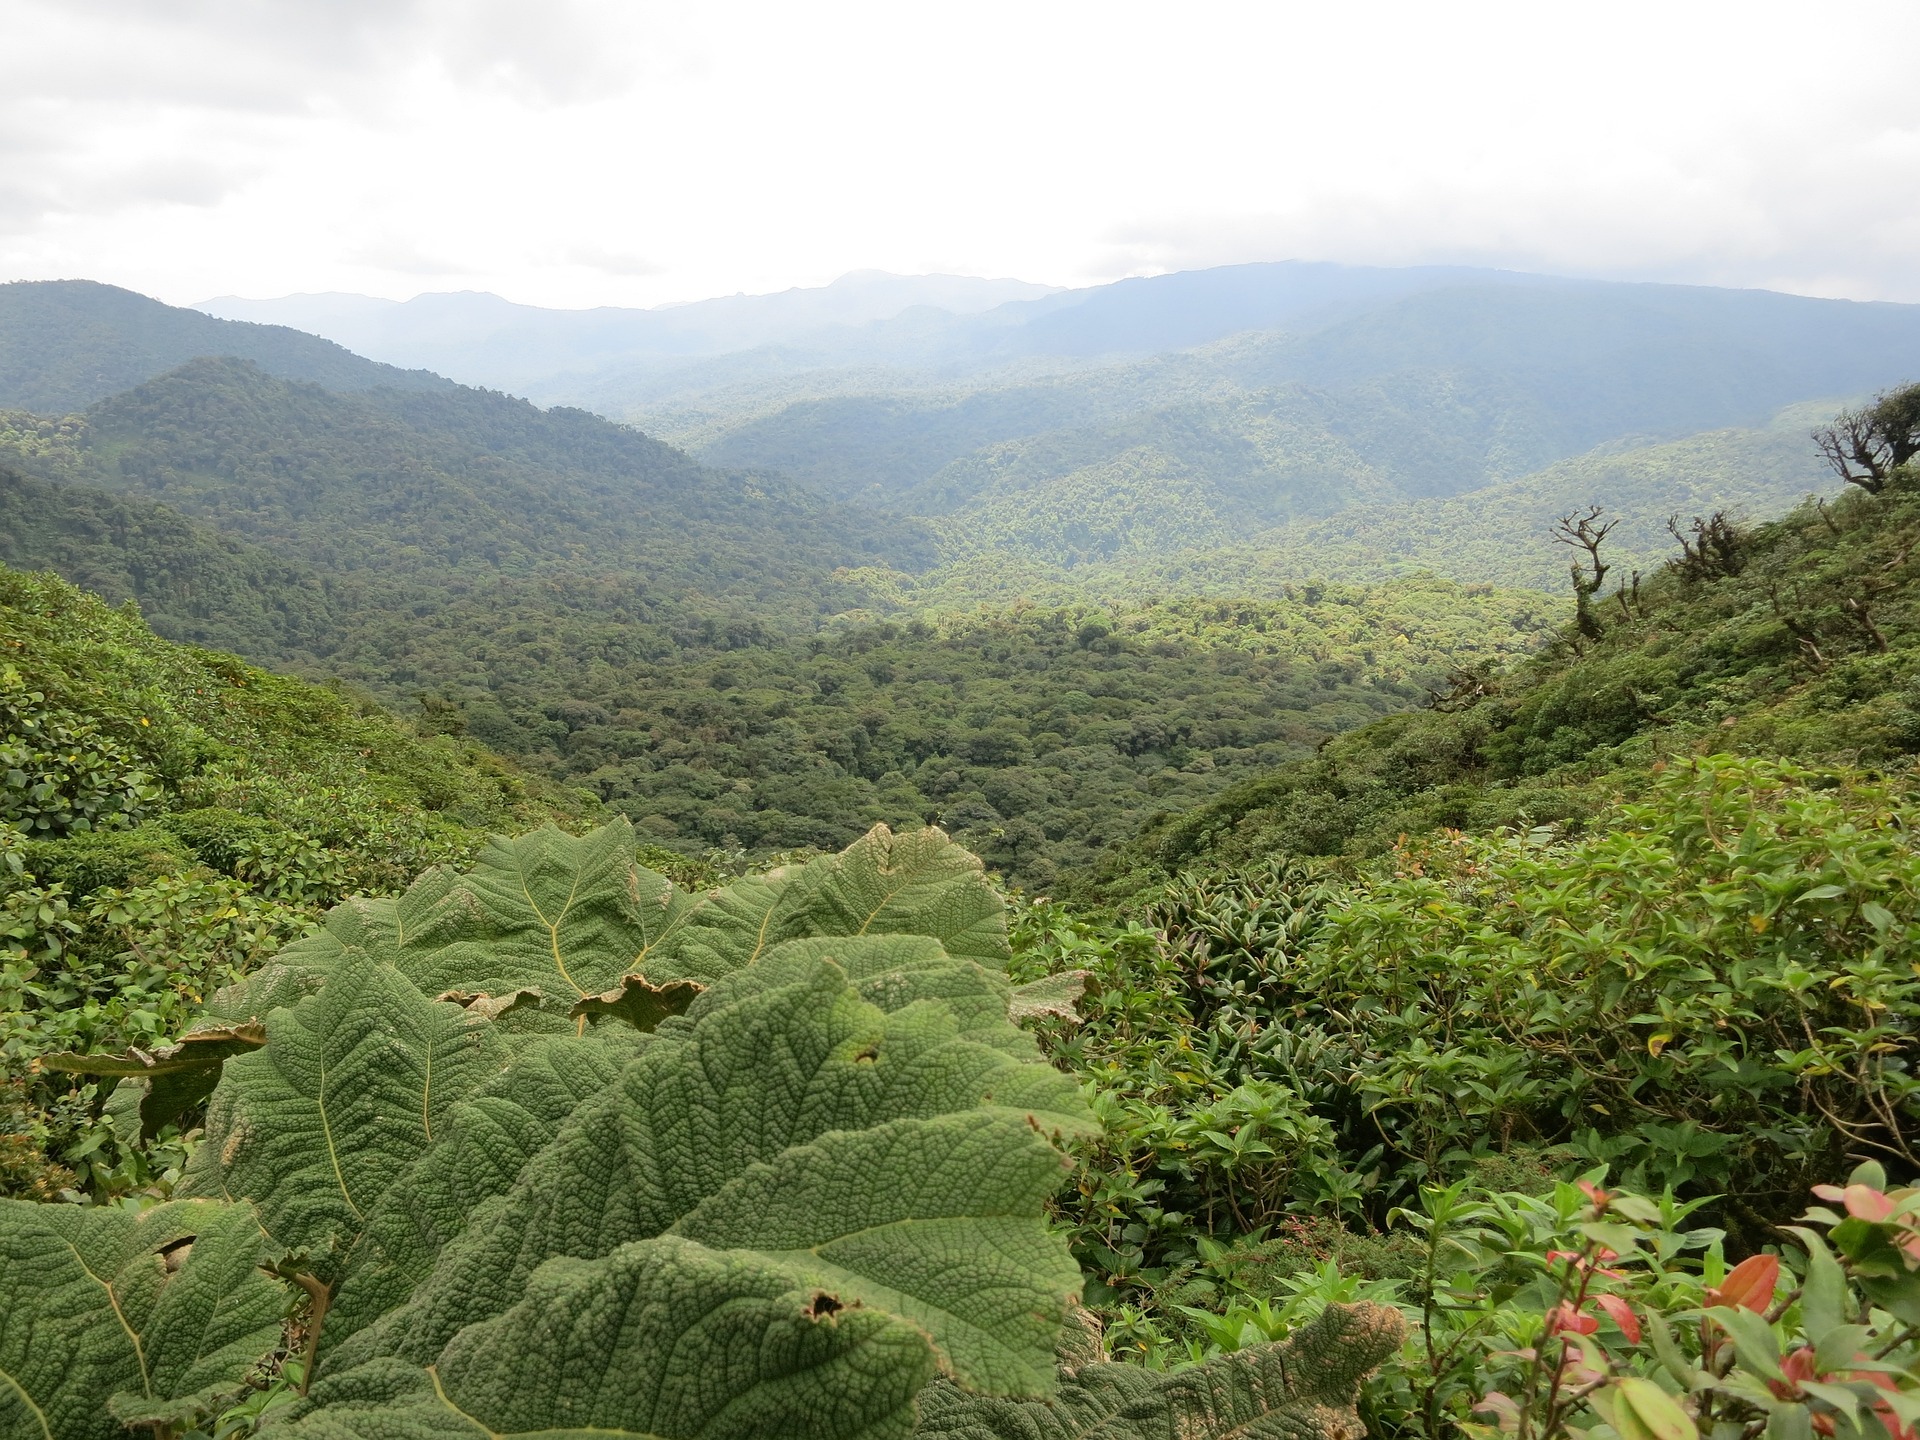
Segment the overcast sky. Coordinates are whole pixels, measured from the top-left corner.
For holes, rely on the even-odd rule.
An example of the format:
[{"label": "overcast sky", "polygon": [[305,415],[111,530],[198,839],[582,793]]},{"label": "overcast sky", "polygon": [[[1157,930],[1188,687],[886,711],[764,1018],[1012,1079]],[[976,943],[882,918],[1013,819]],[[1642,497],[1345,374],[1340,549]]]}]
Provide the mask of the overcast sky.
[{"label": "overcast sky", "polygon": [[1556,272],[1770,287],[1824,295],[1920,301],[1920,5],[1913,0],[1656,0],[1185,3],[715,0],[667,4],[609,0],[0,0],[0,279],[89,276],[179,302],[338,289],[402,298],[424,290],[485,289],[534,304],[640,304],[823,283],[853,268],[1011,276],[1066,285],[1244,260],[1304,258],[1364,263],[1473,262]]}]

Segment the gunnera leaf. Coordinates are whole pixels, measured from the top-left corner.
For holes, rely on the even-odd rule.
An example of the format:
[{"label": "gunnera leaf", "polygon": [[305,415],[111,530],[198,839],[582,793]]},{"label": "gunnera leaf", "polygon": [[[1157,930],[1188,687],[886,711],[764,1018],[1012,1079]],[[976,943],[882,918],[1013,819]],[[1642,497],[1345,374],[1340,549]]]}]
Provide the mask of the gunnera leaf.
[{"label": "gunnera leaf", "polygon": [[495,1026],[452,1003],[430,1001],[392,967],[363,951],[349,949],[337,961],[319,992],[265,1018],[265,1048],[231,1060],[209,1107],[205,1138],[182,1183],[187,1192],[252,1199],[267,1233],[287,1252],[307,1252],[318,1278],[329,1284],[339,1275],[382,1195],[429,1146],[452,1105],[503,1070],[512,1050]]},{"label": "gunnera leaf", "polygon": [[458,1334],[430,1368],[385,1358],[317,1383],[311,1397],[316,1409],[283,1433],[301,1440],[415,1440],[531,1433],[648,1437],[779,1437],[783,1440],[893,1440],[911,1432],[914,1396],[934,1374],[935,1360],[926,1335],[880,1309],[830,1304],[821,1293],[749,1258],[731,1257],[670,1236],[622,1245],[598,1261],[555,1259],[534,1270],[518,1303]]},{"label": "gunnera leaf", "polygon": [[822,857],[794,870],[775,872],[710,894],[671,949],[686,974],[713,978],[755,962],[775,945],[797,938],[917,935],[934,940],[951,956],[1001,968],[1009,956],[1003,903],[987,880],[981,862],[936,828],[898,834],[879,824],[839,855]]},{"label": "gunnera leaf", "polygon": [[[794,951],[715,983],[682,1017],[664,1023],[605,1093],[579,1106],[504,1194],[479,1206],[409,1302],[339,1347],[324,1372],[333,1376],[387,1357],[435,1367],[468,1329],[502,1317],[552,1259],[602,1263],[627,1246],[677,1236],[676,1257],[701,1252],[773,1295],[817,1295],[816,1316],[873,1315],[924,1335],[938,1361],[967,1386],[1004,1394],[1044,1393],[1052,1384],[1052,1342],[1079,1281],[1078,1269],[1044,1220],[1044,1203],[1069,1169],[1047,1132],[1092,1125],[1069,1078],[966,1035],[953,1009],[942,999],[910,999],[890,1013],[862,998],[843,967],[826,958]],[[723,1345],[752,1354],[757,1325],[721,1306],[699,1332],[631,1360],[638,1367],[675,1370],[681,1345]],[[571,1373],[597,1375],[600,1359],[586,1354]],[[651,1420],[595,1421],[632,1429]]]},{"label": "gunnera leaf", "polygon": [[175,1043],[147,1051],[135,1048],[124,1054],[56,1054],[40,1057],[43,1068],[145,1085],[140,1110],[141,1131],[149,1137],[207,1098],[218,1081],[225,1059],[257,1049],[265,1043],[265,1027],[251,1021],[237,1024],[200,1026]]},{"label": "gunnera leaf", "polygon": [[442,1247],[463,1229],[470,1215],[485,1201],[508,1190],[528,1160],[546,1146],[574,1109],[614,1084],[622,1066],[649,1038],[620,1024],[591,1027],[583,1037],[542,1037],[528,1043],[498,1075],[450,1106],[435,1126],[433,1142],[385,1192],[366,1217],[361,1239],[335,1287],[323,1338],[327,1346],[336,1344],[406,1300],[431,1271]]},{"label": "gunnera leaf", "polygon": [[263,1241],[253,1207],[210,1201],[175,1201],[142,1212],[0,1200],[0,1435],[10,1440],[108,1440],[125,1434],[112,1412],[131,1417],[192,1409],[188,1402],[238,1390],[249,1371],[277,1346],[287,1303],[285,1290],[258,1269]]},{"label": "gunnera leaf", "polygon": [[450,879],[443,873],[409,890],[396,904],[398,947],[394,962],[426,994],[461,991],[495,996],[521,989],[537,990],[561,1010],[617,988],[628,974],[639,973],[653,979],[684,978],[676,973],[655,974],[654,953],[677,933],[699,904],[663,877],[637,866],[632,826],[623,818],[577,839],[551,826],[511,840],[493,839],[470,872]]},{"label": "gunnera leaf", "polygon": [[1226,1440],[1359,1440],[1366,1433],[1354,1406],[1364,1378],[1399,1347],[1405,1324],[1397,1309],[1368,1303],[1330,1306],[1286,1340],[1220,1355],[1202,1365],[1168,1373],[1104,1360],[1094,1319],[1081,1311],[1060,1345],[1058,1395],[1045,1402],[968,1394],[949,1381],[937,1380],[922,1393],[916,1440]]}]

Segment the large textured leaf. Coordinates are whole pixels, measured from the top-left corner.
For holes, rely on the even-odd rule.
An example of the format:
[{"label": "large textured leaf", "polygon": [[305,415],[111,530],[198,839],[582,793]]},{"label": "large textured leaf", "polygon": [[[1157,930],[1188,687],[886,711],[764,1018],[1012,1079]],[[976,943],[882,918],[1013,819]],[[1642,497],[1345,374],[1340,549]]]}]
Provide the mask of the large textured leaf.
[{"label": "large textured leaf", "polygon": [[913,1398],[934,1372],[934,1357],[924,1334],[878,1309],[834,1307],[808,1286],[792,1286],[780,1272],[669,1237],[623,1245],[599,1261],[553,1260],[533,1272],[519,1301],[497,1317],[463,1330],[430,1369],[389,1358],[320,1382],[312,1395],[318,1409],[284,1433],[305,1440],[429,1440],[534,1433],[647,1437],[778,1437],[782,1440],[886,1440],[911,1433]]},{"label": "large textured leaf", "polygon": [[616,989],[627,974],[639,972],[653,979],[682,977],[651,962],[656,951],[675,936],[699,904],[662,877],[635,864],[635,836],[624,818],[577,839],[551,826],[516,839],[492,841],[472,871],[448,883],[440,877],[403,895],[397,905],[400,948],[396,963],[429,996],[456,990],[497,996],[519,989],[534,990],[564,1010],[580,1001]]},{"label": "large textured leaf", "polygon": [[435,1126],[433,1142],[382,1196],[367,1215],[362,1239],[340,1279],[327,1320],[325,1340],[334,1345],[406,1299],[431,1271],[442,1247],[465,1227],[468,1217],[485,1201],[508,1190],[528,1160],[546,1146],[572,1111],[613,1084],[623,1063],[645,1044],[646,1037],[619,1024],[592,1027],[584,1037],[545,1037],[530,1043],[496,1077],[451,1106]]},{"label": "large textured leaf", "polygon": [[286,1305],[285,1291],[257,1269],[263,1241],[251,1206],[181,1200],[136,1214],[118,1209],[33,1204],[0,1200],[0,1436],[8,1440],[89,1440],[124,1435],[114,1413],[127,1419],[174,1413],[193,1397],[238,1390],[247,1372],[276,1346]]},{"label": "large textured leaf", "polygon": [[775,945],[797,938],[915,935],[935,940],[951,956],[1001,967],[1009,954],[1003,904],[986,879],[980,861],[934,828],[899,835],[880,824],[840,855],[822,857],[794,871],[779,871],[709,895],[672,947],[687,974],[712,978],[755,962]]},{"label": "large textured leaf", "polygon": [[1000,966],[1009,956],[1003,903],[987,882],[981,862],[935,827],[897,835],[881,824],[839,855],[807,867],[787,896],[803,927],[796,934],[831,936],[908,934],[932,937],[952,956]]},{"label": "large textured leaf", "polygon": [[594,1262],[633,1242],[677,1234],[783,1294],[817,1288],[833,1307],[893,1317],[927,1335],[943,1363],[967,1385],[1005,1393],[1042,1393],[1051,1382],[1051,1343],[1078,1280],[1077,1269],[1045,1224],[1042,1205],[1067,1169],[1044,1131],[1090,1123],[1068,1078],[968,1036],[944,1000],[910,999],[890,1013],[864,1000],[839,964],[796,950],[717,983],[681,1018],[666,1023],[605,1094],[579,1107],[504,1195],[479,1207],[410,1302],[338,1349],[330,1374],[387,1355],[431,1365],[465,1329],[503,1314],[544,1263],[559,1256]]},{"label": "large textured leaf", "polygon": [[1359,1440],[1365,1432],[1354,1407],[1361,1381],[1399,1347],[1405,1324],[1398,1312],[1382,1305],[1332,1306],[1285,1341],[1219,1356],[1203,1365],[1170,1373],[1104,1361],[1092,1317],[1083,1316],[1061,1349],[1059,1394],[1052,1401],[1038,1402],[968,1394],[948,1382],[935,1382],[921,1396],[920,1440],[1213,1440]]},{"label": "large textured leaf", "polygon": [[265,1043],[265,1029],[256,1021],[198,1026],[177,1042],[148,1052],[135,1048],[124,1054],[54,1054],[41,1057],[40,1065],[49,1070],[100,1077],[144,1088],[139,1110],[142,1131],[149,1137],[210,1096],[227,1058],[256,1050]]},{"label": "large textured leaf", "polygon": [[452,1106],[502,1071],[511,1052],[496,1028],[452,1003],[430,1001],[390,966],[360,950],[345,950],[317,993],[266,1017],[266,1047],[231,1061],[209,1108],[206,1137],[185,1178],[190,1192],[252,1199],[271,1238],[286,1250],[309,1253],[316,1275],[329,1282],[340,1273],[383,1195],[432,1144],[436,1125],[444,1125]]}]

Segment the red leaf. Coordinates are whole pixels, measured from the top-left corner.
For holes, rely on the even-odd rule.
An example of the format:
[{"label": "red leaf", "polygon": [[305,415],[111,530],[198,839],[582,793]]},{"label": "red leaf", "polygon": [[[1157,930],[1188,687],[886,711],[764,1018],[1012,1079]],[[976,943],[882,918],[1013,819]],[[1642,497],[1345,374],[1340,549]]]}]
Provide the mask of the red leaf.
[{"label": "red leaf", "polygon": [[1708,1305],[1744,1308],[1763,1315],[1771,1303],[1780,1273],[1780,1261],[1776,1255],[1760,1254],[1749,1257],[1728,1273],[1719,1286],[1709,1288],[1705,1297]]},{"label": "red leaf", "polygon": [[1636,1315],[1626,1300],[1616,1295],[1603,1294],[1592,1297],[1593,1301],[1611,1318],[1631,1344],[1640,1344],[1642,1336],[1641,1327]]},{"label": "red leaf", "polygon": [[1569,1332],[1591,1336],[1598,1328],[1598,1322],[1596,1318],[1581,1313],[1568,1304],[1561,1303],[1552,1308],[1545,1317],[1548,1336]]},{"label": "red leaf", "polygon": [[1876,1224],[1887,1220],[1894,1208],[1894,1203],[1887,1195],[1875,1188],[1861,1184],[1849,1184],[1843,1192],[1845,1206],[1851,1216]]}]

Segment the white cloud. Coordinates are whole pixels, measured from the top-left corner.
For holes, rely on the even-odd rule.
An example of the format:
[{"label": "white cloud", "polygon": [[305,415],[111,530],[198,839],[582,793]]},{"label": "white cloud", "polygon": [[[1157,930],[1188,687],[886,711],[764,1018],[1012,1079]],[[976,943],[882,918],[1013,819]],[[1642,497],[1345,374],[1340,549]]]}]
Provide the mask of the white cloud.
[{"label": "white cloud", "polygon": [[1635,0],[1555,6],[1501,0],[1211,3],[784,4],[745,0],[670,5],[592,0],[0,0],[0,278],[88,274],[184,302],[215,293],[483,288],[543,304],[645,303],[821,282],[852,268],[1018,275],[1062,284],[1236,260],[1297,257],[1381,263],[1468,262],[1920,300],[1920,91],[1903,72],[1920,39],[1920,7],[1896,0]]}]

